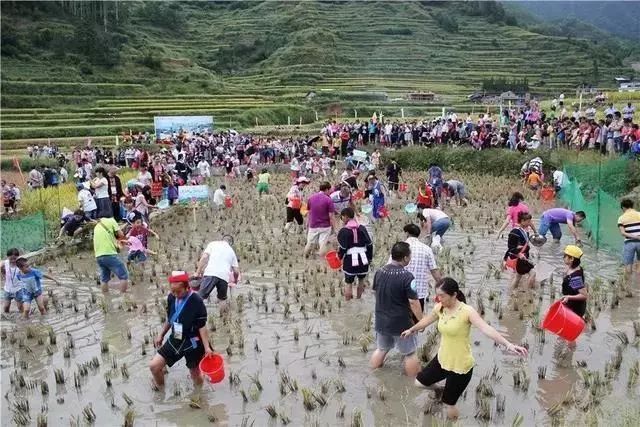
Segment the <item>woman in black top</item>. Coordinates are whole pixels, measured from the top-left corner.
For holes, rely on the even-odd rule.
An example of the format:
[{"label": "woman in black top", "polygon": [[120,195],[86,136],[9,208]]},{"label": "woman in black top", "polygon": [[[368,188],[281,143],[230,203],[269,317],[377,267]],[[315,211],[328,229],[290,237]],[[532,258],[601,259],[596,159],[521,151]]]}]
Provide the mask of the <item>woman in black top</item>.
[{"label": "woman in black top", "polygon": [[515,269],[515,273],[512,283],[512,287],[517,287],[522,277],[528,275],[528,282],[529,287],[533,287],[535,283],[535,271],[533,271],[534,265],[529,260],[529,252],[530,246],[528,234],[526,230],[531,226],[532,216],[527,212],[520,212],[518,215],[518,225],[512,229],[508,236],[508,248],[503,259],[505,263],[509,260],[516,260]]},{"label": "woman in black top", "polygon": [[584,273],[579,261],[584,252],[577,246],[573,245],[569,245],[565,248],[563,261],[567,267],[562,284],[562,292],[563,296],[562,301],[567,307],[583,318],[586,312],[588,292],[584,279]]},{"label": "woman in black top", "polygon": [[358,280],[357,292],[356,297],[361,298],[365,286],[365,282],[373,256],[373,245],[366,228],[355,220],[355,213],[352,208],[348,207],[341,211],[340,216],[345,226],[339,230],[337,235],[338,245],[339,243],[338,256],[342,261],[342,268],[345,278],[345,285],[344,292],[345,300],[351,300],[353,296],[352,290],[352,286],[357,276]]}]

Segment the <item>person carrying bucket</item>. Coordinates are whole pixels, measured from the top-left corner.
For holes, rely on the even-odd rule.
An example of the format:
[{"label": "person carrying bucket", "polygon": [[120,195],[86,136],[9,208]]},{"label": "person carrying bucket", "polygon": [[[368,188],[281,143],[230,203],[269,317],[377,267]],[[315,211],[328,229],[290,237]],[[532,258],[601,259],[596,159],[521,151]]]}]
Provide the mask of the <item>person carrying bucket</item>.
[{"label": "person carrying bucket", "polygon": [[370,192],[369,197],[372,203],[372,214],[374,219],[379,219],[383,218],[383,214],[385,210],[385,201],[384,194],[382,189],[382,185],[379,180],[375,175],[369,175],[367,179],[368,184],[368,188]]},{"label": "person carrying bucket", "polygon": [[352,286],[357,276],[358,282],[356,298],[361,298],[365,285],[366,277],[369,271],[370,263],[373,258],[373,245],[370,237],[365,227],[359,224],[355,219],[355,213],[354,209],[347,207],[342,210],[340,214],[344,227],[340,229],[337,236],[337,240],[339,245],[338,252],[338,256],[342,261],[342,269],[344,274],[345,280],[344,296],[347,301],[353,299]]},{"label": "person carrying bucket", "polygon": [[584,317],[586,311],[588,295],[588,289],[584,280],[584,271],[580,265],[583,252],[578,246],[573,245],[569,245],[564,248],[563,259],[566,268],[562,283],[562,302],[566,307],[570,309],[580,317]]},{"label": "person carrying bucket", "polygon": [[[204,383],[198,366],[203,357],[214,355],[209,342],[208,331],[206,327],[207,313],[206,307],[202,299],[197,293],[190,290],[189,283],[189,275],[183,271],[173,271],[168,279],[171,291],[167,297],[167,319],[158,335],[154,340],[154,345],[157,350],[149,365],[155,385],[159,388],[164,386],[164,370],[165,366],[171,367],[177,362],[184,357],[192,379],[195,386],[200,386]],[[164,337],[169,331],[170,333],[165,342]]]},{"label": "person carrying bucket", "polygon": [[[286,201],[286,219],[285,232],[289,232],[292,228],[296,229],[296,224],[299,231],[302,231],[303,219],[301,211],[303,200],[303,190],[310,181],[308,178],[304,177],[297,178],[287,194]],[[294,219],[296,223],[294,225]]]}]

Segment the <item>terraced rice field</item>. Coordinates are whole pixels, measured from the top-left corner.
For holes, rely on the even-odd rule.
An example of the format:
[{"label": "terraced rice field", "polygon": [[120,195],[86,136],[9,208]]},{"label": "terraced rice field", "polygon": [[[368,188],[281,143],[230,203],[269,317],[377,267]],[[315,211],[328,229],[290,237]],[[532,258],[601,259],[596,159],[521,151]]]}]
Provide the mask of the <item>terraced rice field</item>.
[{"label": "terraced rice field", "polygon": [[[541,35],[520,27],[488,22],[484,17],[456,14],[459,30],[453,33],[441,30],[433,15],[447,6],[426,6],[419,3],[357,2],[332,3],[306,2],[267,2],[236,9],[205,10],[197,4],[183,4],[183,13],[189,17],[189,24],[180,35],[165,33],[145,22],[135,22],[141,33],[132,30],[126,58],[119,67],[82,74],[74,63],[33,59],[2,58],[2,123],[0,130],[4,150],[15,149],[28,141],[52,139],[63,144],[79,142],[88,137],[114,137],[124,131],[153,131],[153,117],[157,115],[213,115],[218,127],[246,129],[291,123],[308,125],[335,116],[335,105],[341,106],[343,117],[370,117],[375,110],[390,117],[412,116],[416,117],[435,116],[445,107],[464,113],[487,108],[466,102],[467,95],[480,88],[482,80],[488,77],[528,78],[531,91],[537,97],[548,98],[563,92],[569,94],[590,75],[593,55],[591,42]],[[259,62],[223,75],[206,68],[224,49],[274,36],[282,36],[285,43]],[[159,71],[150,70],[136,62],[143,46],[154,48],[160,56],[163,68]],[[605,57],[599,65],[600,81],[613,83],[612,77],[629,71],[627,67],[612,65]],[[407,92],[430,91],[436,94],[434,103],[413,103],[406,100]],[[312,101],[305,98],[310,90],[318,94]]]}]

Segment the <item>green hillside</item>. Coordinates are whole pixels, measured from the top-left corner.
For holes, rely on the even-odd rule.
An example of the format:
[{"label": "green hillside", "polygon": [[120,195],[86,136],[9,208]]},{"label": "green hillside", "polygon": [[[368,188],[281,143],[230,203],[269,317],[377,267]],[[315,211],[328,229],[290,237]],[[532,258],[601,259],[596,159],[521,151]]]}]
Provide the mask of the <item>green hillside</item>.
[{"label": "green hillside", "polygon": [[[109,136],[126,131],[153,130],[153,115],[212,114],[220,128],[256,126],[310,123],[333,116],[368,117],[376,110],[390,116],[420,116],[437,114],[445,106],[462,111],[485,108],[468,102],[466,96],[481,88],[484,78],[527,79],[532,94],[541,96],[574,91],[576,86],[583,83],[612,87],[614,75],[632,73],[625,60],[634,53],[623,41],[608,40],[606,44],[568,37],[545,35],[528,31],[494,2],[361,2],[335,1],[273,2],[55,2],[2,2],[2,131],[3,150],[25,146],[31,139]],[[430,91],[437,95],[432,103],[406,101],[408,91]],[[317,95],[310,100],[305,96],[312,90]]]}]

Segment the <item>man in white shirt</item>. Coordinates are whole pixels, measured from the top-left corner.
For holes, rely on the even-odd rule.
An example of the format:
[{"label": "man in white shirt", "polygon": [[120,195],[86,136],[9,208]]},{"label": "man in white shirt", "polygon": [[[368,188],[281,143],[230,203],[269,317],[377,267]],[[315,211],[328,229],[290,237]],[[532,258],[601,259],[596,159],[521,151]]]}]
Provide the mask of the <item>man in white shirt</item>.
[{"label": "man in white shirt", "polygon": [[558,170],[554,167],[552,167],[552,173],[555,190],[558,191],[561,189],[564,179],[564,173],[560,170]]},{"label": "man in white shirt", "polygon": [[592,104],[586,109],[585,114],[587,119],[590,120],[594,120],[596,116],[596,110]]},{"label": "man in white shirt", "polygon": [[412,283],[412,288],[414,285],[423,312],[428,295],[429,275],[435,280],[435,287],[442,281],[443,276],[437,266],[434,254],[431,248],[427,245],[419,240],[419,237],[421,232],[420,227],[415,224],[408,224],[403,229],[407,236],[406,243],[409,244],[411,251],[411,262],[404,268],[414,275],[414,283]]},{"label": "man in white shirt", "polygon": [[197,292],[203,299],[207,299],[212,291],[216,288],[218,301],[221,303],[221,311],[226,310],[227,306],[226,301],[229,282],[236,283],[240,274],[239,265],[236,254],[232,247],[233,243],[233,237],[229,235],[225,235],[222,240],[210,242],[205,249],[202,254],[194,277],[201,278],[200,284],[197,288]]},{"label": "man in white shirt", "polygon": [[214,193],[213,201],[217,208],[218,207],[222,207],[224,206],[226,194],[225,193],[226,187],[223,183]]},{"label": "man in white shirt", "polygon": [[609,115],[611,115],[613,116],[617,110],[614,106],[614,104],[612,103],[610,103],[608,108],[605,109],[604,114],[605,112],[605,117]]},{"label": "man in white shirt", "polygon": [[200,175],[204,178],[208,178],[211,176],[210,167],[209,163],[203,158],[200,158],[200,160],[197,165],[197,169],[198,169]]},{"label": "man in white shirt", "polygon": [[622,111],[622,115],[623,119],[627,119],[632,120],[634,115],[635,109],[634,105],[633,107],[631,103],[632,102],[628,102],[627,106],[623,107]]}]

